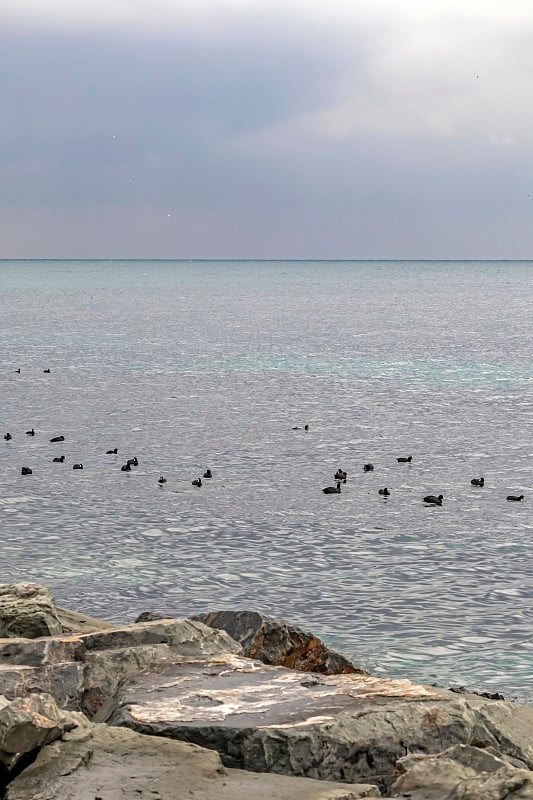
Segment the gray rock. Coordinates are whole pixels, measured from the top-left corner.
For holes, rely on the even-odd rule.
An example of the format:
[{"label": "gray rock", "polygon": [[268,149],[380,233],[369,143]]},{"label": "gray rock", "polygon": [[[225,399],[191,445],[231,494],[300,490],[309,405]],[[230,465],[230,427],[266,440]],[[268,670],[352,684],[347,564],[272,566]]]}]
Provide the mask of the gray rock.
[{"label": "gray rock", "polygon": [[151,645],[162,643],[167,644],[173,653],[194,658],[204,658],[211,655],[226,653],[242,653],[242,647],[223,631],[214,630],[196,621],[185,619],[171,619],[167,618],[162,620],[129,625],[114,630],[88,633],[80,637],[86,650],[92,651]]},{"label": "gray rock", "polygon": [[116,627],[111,623],[77,612],[57,606],[55,608],[63,633],[73,633],[97,630],[111,630]]},{"label": "gray rock", "polygon": [[78,702],[78,707],[91,717],[110,699],[114,697],[119,685],[125,680],[141,672],[148,671],[156,672],[176,659],[166,643],[161,644],[106,650],[86,653],[84,660],[83,689],[81,698]]},{"label": "gray rock", "polygon": [[192,620],[166,619],[166,620],[86,633],[35,639],[0,639],[0,689],[9,700],[37,692],[50,692],[61,707],[70,710],[83,710],[92,715],[114,694],[119,683],[139,672],[148,670],[155,671],[170,663],[186,658],[190,660],[242,652],[242,648],[224,632],[212,629]]},{"label": "gray rock", "polygon": [[32,583],[20,583],[18,584],[6,584],[0,585],[0,637],[22,637],[31,638],[59,634],[62,630],[51,594],[46,588]]},{"label": "gray rock", "polygon": [[354,665],[341,655],[327,648],[321,640],[297,627],[253,611],[219,611],[194,616],[193,618],[211,627],[224,630],[234,639],[242,644],[246,656],[259,660],[266,664],[282,666],[302,671],[326,674],[368,674],[366,671]]},{"label": "gray rock", "polygon": [[56,606],[48,589],[35,583],[0,584],[0,637],[16,637],[35,638],[63,633],[80,632],[94,630],[109,630],[115,627],[110,623],[73,611]]},{"label": "gray rock", "polygon": [[172,618],[167,615],[156,612],[148,611],[142,613],[133,621],[136,623],[140,623],[159,620],[164,619]]},{"label": "gray rock", "polygon": [[0,695],[0,794],[14,771],[20,768],[26,758],[31,758],[36,750],[61,736],[63,732],[73,727],[74,723],[63,714],[49,695],[34,695],[27,698],[19,698],[11,702]]},{"label": "gray rock", "polygon": [[392,786],[391,791],[394,797],[408,797],[412,800],[506,800],[512,798],[533,798],[533,772],[516,766],[513,759],[499,754],[492,748],[484,749],[461,745],[457,745],[435,755],[410,754],[399,760],[396,766],[396,772],[399,776]]},{"label": "gray rock", "polygon": [[[236,799],[270,797],[340,799],[376,795],[375,784],[387,792],[395,779],[401,793],[414,792],[413,797],[458,800],[529,797],[533,759],[533,709],[469,694],[462,695],[404,681],[373,678],[330,651],[314,636],[266,617],[245,612],[202,616],[213,628],[194,620],[163,618],[118,628],[89,619],[77,620],[74,613],[60,628],[81,626],[84,632],[33,638],[0,639],[0,692],[15,701],[0,700],[0,783],[7,770],[22,768],[24,753],[43,747],[37,760],[48,777],[39,790],[36,773],[29,768],[11,783],[6,798],[30,798],[68,797],[92,800],[105,788],[105,798],[140,796],[132,781],[142,775],[167,791],[160,797],[171,800],[185,773],[173,772],[180,763],[156,762],[153,748],[182,747],[172,738],[218,750],[226,767],[225,784],[210,776],[212,794],[192,777],[191,790],[203,798]],[[78,713],[77,730],[66,734],[69,725],[50,699],[41,700],[41,712],[34,708],[36,694],[50,693],[62,708],[83,710],[97,721],[125,728],[96,740],[93,727]],[[133,760],[126,759],[125,729],[158,736],[154,743],[136,748],[129,739]],[[285,777],[344,782],[344,788],[322,784],[298,788]],[[267,660],[280,660],[291,668],[275,667],[242,656],[243,648],[232,636],[241,640],[247,651]],[[36,585],[16,585],[18,594],[40,595]],[[78,778],[81,766],[94,774],[86,785]],[[254,777],[239,772],[230,780],[233,767],[266,774]],[[312,669],[345,674],[305,674],[299,669]],[[433,762],[422,757],[441,753]],[[72,786],[61,782],[72,774]],[[47,744],[61,734],[63,741]]]},{"label": "gray rock", "polygon": [[47,693],[53,696],[60,708],[76,710],[81,707],[84,690],[84,672],[83,663],[67,662],[50,666],[32,667],[17,665],[9,667],[0,666],[0,689],[6,698],[13,700],[18,697],[25,697],[38,693]]},{"label": "gray rock", "polygon": [[212,656],[225,657],[227,653],[241,653],[241,646],[223,632],[214,630],[190,620],[167,619],[163,622],[149,622],[115,630],[112,634],[88,635],[81,638],[86,649],[84,654],[83,695],[78,708],[92,717],[109,700],[114,698],[117,688],[127,680],[145,672],[159,672],[168,665],[187,659],[192,661]]},{"label": "gray rock", "polygon": [[26,698],[19,698],[13,701],[8,701],[0,696],[0,751],[7,754],[24,753],[29,752],[61,735],[65,729],[66,719],[51,696],[34,694]]},{"label": "gray rock", "polygon": [[471,696],[463,696],[401,680],[385,680],[363,675],[311,676],[278,667],[271,667],[235,656],[198,663],[186,662],[169,666],[157,674],[138,675],[134,680],[119,687],[114,702],[106,705],[98,719],[146,733],[188,741],[217,750],[226,765],[255,771],[375,784],[384,792],[393,782],[395,762],[408,752],[436,753],[456,744],[484,741],[529,767],[533,766],[533,709]]},{"label": "gray rock", "polygon": [[217,753],[184,743],[146,736],[125,729],[109,728],[104,725],[83,725],[60,740],[42,749],[34,763],[21,773],[7,788],[4,800],[94,800],[99,797],[103,800],[138,800],[144,796],[155,800],[183,800],[186,796],[207,800],[274,800],[354,800],[358,798],[380,796],[377,787],[323,782],[275,775],[264,775],[224,769]]}]

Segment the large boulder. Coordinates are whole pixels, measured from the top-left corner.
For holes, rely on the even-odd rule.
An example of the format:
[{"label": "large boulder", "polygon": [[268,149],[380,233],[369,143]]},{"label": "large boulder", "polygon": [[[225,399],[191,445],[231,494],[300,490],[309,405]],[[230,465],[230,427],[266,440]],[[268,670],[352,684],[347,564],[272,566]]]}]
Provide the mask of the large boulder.
[{"label": "large boulder", "polygon": [[407,797],[416,800],[533,800],[533,772],[525,769],[511,757],[505,756],[491,748],[482,749],[466,745],[456,745],[436,755],[410,754],[399,760],[396,766],[397,779],[391,787],[391,794],[395,797]]},{"label": "large boulder", "polygon": [[119,684],[142,671],[156,671],[166,665],[185,659],[191,660],[242,653],[242,647],[224,632],[203,625],[199,622],[185,619],[165,619],[165,620],[85,633],[34,639],[0,639],[0,691],[10,699],[38,692],[51,693],[61,707],[70,710],[82,710],[92,716],[104,702],[113,697]]},{"label": "large boulder", "polygon": [[267,800],[355,800],[359,798],[380,796],[376,787],[325,782],[274,775],[264,775],[224,769],[217,753],[190,744],[146,736],[126,729],[110,728],[104,725],[82,725],[58,741],[42,749],[33,764],[21,773],[7,788],[4,800],[57,800],[63,798],[78,800],[117,798],[135,800],[145,797],[155,800],[182,800],[186,797],[195,797],[204,800]]},{"label": "large boulder", "polygon": [[34,638],[62,633],[62,627],[57,615],[53,599],[48,589],[33,583],[21,583],[17,584],[6,584],[0,585],[0,637],[19,637]]},{"label": "large boulder", "polygon": [[0,794],[9,781],[12,774],[23,766],[25,759],[31,758],[40,747],[58,738],[67,730],[75,725],[58,707],[51,696],[34,694],[29,697],[9,701],[0,695]]},{"label": "large boulder", "polygon": [[403,680],[388,680],[362,675],[311,676],[233,655],[223,658],[169,665],[157,673],[140,674],[118,686],[114,700],[101,707],[97,720],[151,734],[188,741],[217,750],[227,766],[262,772],[376,784],[385,792],[393,782],[396,761],[409,752],[436,753],[457,744],[487,744],[513,757],[522,768],[533,768],[533,709],[469,695],[464,696]]},{"label": "large boulder", "polygon": [[327,648],[322,641],[312,634],[287,623],[253,611],[219,611],[197,615],[192,618],[208,626],[226,631],[232,638],[241,643],[246,656],[259,660],[266,664],[282,666],[307,672],[326,674],[368,674],[362,669],[354,665],[341,655]]},{"label": "large boulder", "polygon": [[11,702],[0,695],[0,753],[11,755],[21,753],[27,753],[60,736],[65,729],[66,717],[60,710],[51,696],[42,694],[34,694],[26,698],[18,698]]},{"label": "large boulder", "polygon": [[73,611],[56,606],[49,589],[34,583],[0,584],[0,637],[23,637],[31,639],[63,633],[80,632],[95,630],[109,630],[115,627],[110,623]]}]

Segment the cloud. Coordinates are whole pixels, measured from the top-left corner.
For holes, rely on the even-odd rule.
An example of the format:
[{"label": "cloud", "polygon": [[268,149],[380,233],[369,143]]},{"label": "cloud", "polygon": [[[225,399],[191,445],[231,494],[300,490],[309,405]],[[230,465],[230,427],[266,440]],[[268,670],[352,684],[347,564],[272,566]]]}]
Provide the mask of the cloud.
[{"label": "cloud", "polygon": [[0,9],[0,203],[8,229],[2,240],[27,245],[26,225],[30,219],[40,245],[61,240],[61,219],[65,219],[64,247],[86,248],[98,229],[103,257],[114,247],[138,245],[144,255],[175,254],[175,247],[190,248],[186,255],[349,255],[359,246],[361,255],[421,255],[432,243],[437,255],[481,248],[483,223],[496,244],[498,226],[508,231],[502,244],[526,249],[533,236],[522,201],[533,189],[533,158],[529,76],[533,66],[531,43],[533,15],[529,2],[413,0],[256,2],[240,0],[92,0],[3,0]]}]

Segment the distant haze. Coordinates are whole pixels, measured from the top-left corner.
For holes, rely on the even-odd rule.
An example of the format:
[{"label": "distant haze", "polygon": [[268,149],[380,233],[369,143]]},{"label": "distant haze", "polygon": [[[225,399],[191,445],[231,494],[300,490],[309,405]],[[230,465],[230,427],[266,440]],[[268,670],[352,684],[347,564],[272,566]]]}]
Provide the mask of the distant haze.
[{"label": "distant haze", "polygon": [[533,5],[530,0],[328,0],[268,0],[2,0],[0,11],[0,257],[248,258],[533,258]]}]

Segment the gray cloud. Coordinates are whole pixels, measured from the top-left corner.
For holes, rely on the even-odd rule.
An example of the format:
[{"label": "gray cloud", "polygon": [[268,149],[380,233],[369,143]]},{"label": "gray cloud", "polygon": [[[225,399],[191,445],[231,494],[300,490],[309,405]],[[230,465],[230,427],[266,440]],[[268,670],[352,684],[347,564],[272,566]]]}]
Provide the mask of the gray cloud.
[{"label": "gray cloud", "polygon": [[[197,26],[189,7],[184,23],[162,30],[76,25],[16,23],[14,15],[0,33],[0,224],[4,249],[0,255],[127,256],[488,257],[526,257],[533,247],[533,152],[528,77],[532,63],[528,35],[533,16],[501,26],[488,14],[485,27],[476,18],[453,35],[452,17],[436,28],[431,18],[334,17],[297,13],[296,5],[274,17],[262,5],[260,15],[234,11],[227,19],[203,17]],[[123,13],[127,5],[117,2],[114,11]],[[162,4],[169,14],[177,4]]]}]

